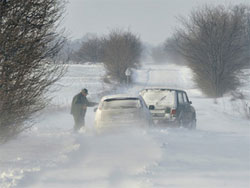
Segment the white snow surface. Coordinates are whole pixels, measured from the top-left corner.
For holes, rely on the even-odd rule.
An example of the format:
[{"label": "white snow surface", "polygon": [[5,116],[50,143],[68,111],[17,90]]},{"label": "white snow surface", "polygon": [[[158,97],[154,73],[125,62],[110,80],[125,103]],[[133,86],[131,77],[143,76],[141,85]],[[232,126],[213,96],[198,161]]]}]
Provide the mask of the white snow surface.
[{"label": "white snow surface", "polygon": [[[93,108],[89,108],[86,117],[86,127],[78,133],[72,132],[73,118],[69,113],[72,97],[84,87],[88,88],[90,94],[88,98],[93,101],[98,101],[106,91],[111,91],[112,87],[102,83],[102,78],[105,72],[101,64],[95,65],[89,64],[85,65],[69,65],[67,74],[55,85],[59,90],[51,95],[55,96],[50,106],[39,114],[33,128],[14,139],[0,146],[0,188],[18,187],[23,188],[62,188],[66,187],[75,188],[107,188],[111,187],[122,188],[166,188],[250,188],[250,121],[245,118],[242,101],[230,101],[230,95],[217,100],[217,105],[213,99],[206,98],[195,85],[192,80],[192,71],[187,67],[168,64],[164,65],[146,64],[134,73],[134,84],[130,87],[121,87],[111,93],[130,93],[134,94],[146,87],[162,87],[177,88],[186,90],[197,112],[197,129],[192,131],[182,128],[175,128],[157,127],[150,129],[118,129],[99,134],[96,133],[93,127],[94,115]],[[249,84],[241,88],[244,92],[250,94]]]}]

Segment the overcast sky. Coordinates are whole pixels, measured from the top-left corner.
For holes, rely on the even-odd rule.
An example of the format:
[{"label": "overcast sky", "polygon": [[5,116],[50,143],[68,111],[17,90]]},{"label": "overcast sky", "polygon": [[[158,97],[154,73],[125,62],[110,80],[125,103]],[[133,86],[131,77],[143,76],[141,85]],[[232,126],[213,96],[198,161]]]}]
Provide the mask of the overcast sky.
[{"label": "overcast sky", "polygon": [[177,0],[68,0],[67,9],[64,22],[65,27],[67,32],[72,39],[80,38],[88,33],[94,33],[100,36],[107,33],[111,30],[115,28],[129,29],[132,32],[139,35],[142,41],[157,45],[162,42],[173,33],[178,24],[176,17],[180,15],[187,16],[193,8],[196,8],[204,4],[227,4],[225,5],[240,3],[250,3],[250,0]]}]

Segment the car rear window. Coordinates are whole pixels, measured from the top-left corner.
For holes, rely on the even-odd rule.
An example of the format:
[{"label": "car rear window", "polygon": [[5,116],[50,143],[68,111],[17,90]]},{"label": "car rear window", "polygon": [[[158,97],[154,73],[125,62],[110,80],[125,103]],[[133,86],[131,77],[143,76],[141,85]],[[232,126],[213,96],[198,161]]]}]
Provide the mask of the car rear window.
[{"label": "car rear window", "polygon": [[174,106],[175,102],[175,91],[167,90],[148,90],[141,92],[141,95],[145,101],[147,105],[153,105],[151,104],[162,106]]},{"label": "car rear window", "polygon": [[127,98],[123,99],[108,99],[104,101],[103,100],[102,109],[123,109],[136,108],[140,108],[141,106],[140,100],[137,98]]}]

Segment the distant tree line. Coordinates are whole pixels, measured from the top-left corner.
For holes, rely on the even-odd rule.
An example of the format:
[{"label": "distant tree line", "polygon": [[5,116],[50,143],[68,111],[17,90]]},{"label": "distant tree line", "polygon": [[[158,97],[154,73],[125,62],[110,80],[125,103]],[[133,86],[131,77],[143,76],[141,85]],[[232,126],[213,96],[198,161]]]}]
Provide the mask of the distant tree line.
[{"label": "distant tree line", "polygon": [[77,60],[83,62],[90,62],[95,63],[100,62],[102,61],[103,53],[103,47],[101,39],[100,39],[96,36],[89,38],[85,41],[83,41],[79,50],[74,53],[76,61]]},{"label": "distant tree line", "polygon": [[[152,48],[151,49],[151,56],[154,61],[158,63],[174,63],[180,65],[187,65],[194,71],[194,79],[198,87],[209,97],[220,97],[229,92],[236,90],[241,83],[239,78],[243,69],[248,68],[250,60],[250,16],[249,5],[243,5],[227,6],[220,5],[218,6],[210,6],[206,5],[202,7],[193,10],[187,18],[179,18],[181,25],[172,37],[168,38],[164,43]],[[101,37],[91,36],[84,40],[78,50],[72,53],[70,59],[80,63],[89,62],[103,62],[109,75],[114,79],[120,82],[124,81],[126,68],[138,66],[144,48],[138,36],[130,32],[119,30],[113,30],[108,35]]]},{"label": "distant tree line", "polygon": [[134,68],[140,66],[140,59],[142,55],[142,49],[143,49],[141,40],[138,36],[129,31],[125,31],[121,29],[113,29],[108,35],[100,37],[94,36],[93,35],[84,40],[81,45],[79,49],[72,54],[71,59],[79,63],[91,62],[94,63],[103,62],[106,69],[108,76],[112,79],[117,81],[121,83],[126,80],[125,72],[127,68]]},{"label": "distant tree line", "polygon": [[[225,93],[236,90],[241,83],[239,78],[243,69],[249,67],[250,57],[250,16],[249,5],[245,5],[225,6],[221,5],[217,6],[210,6],[206,5],[192,11],[187,18],[179,18],[181,26],[175,33],[162,44],[155,47],[151,48],[151,56],[153,60],[158,63],[174,63],[180,65],[187,65],[194,71],[194,79],[197,85],[208,97],[222,97]],[[120,30],[112,30],[109,35],[102,37],[92,36],[82,42],[81,47],[75,52],[71,54],[71,59],[80,62],[103,62],[109,75],[121,83],[125,78],[124,71],[126,68],[138,66],[143,50],[142,44],[139,38],[132,33]]]}]

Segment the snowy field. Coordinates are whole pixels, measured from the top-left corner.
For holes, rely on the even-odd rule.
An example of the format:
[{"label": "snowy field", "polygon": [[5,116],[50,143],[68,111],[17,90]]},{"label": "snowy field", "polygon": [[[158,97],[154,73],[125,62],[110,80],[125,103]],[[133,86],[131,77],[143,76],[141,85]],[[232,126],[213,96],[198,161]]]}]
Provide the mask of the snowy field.
[{"label": "snowy field", "polygon": [[[250,188],[250,121],[244,117],[244,104],[240,101],[231,101],[229,96],[219,99],[216,105],[213,99],[205,98],[192,81],[192,73],[188,68],[174,65],[158,65],[146,64],[134,74],[135,84],[129,88],[125,87],[112,91],[112,87],[101,82],[105,73],[102,65],[69,65],[67,74],[55,85],[59,90],[53,94],[54,98],[50,106],[37,117],[35,126],[30,130],[22,134],[12,141],[0,146],[0,188],[16,187],[25,188],[67,188],[108,188],[112,187],[121,188],[237,188]],[[70,104],[73,96],[85,87],[89,89],[89,100],[98,101],[103,94],[109,92],[117,93],[122,92],[137,94],[143,87],[167,87],[185,89],[197,112],[197,129],[192,131],[183,128],[173,129],[161,127],[146,130],[142,129],[124,129],[97,134],[93,128],[94,115],[93,108],[88,109],[86,120],[86,128],[79,133],[72,133],[73,119],[70,113]],[[249,84],[241,88],[244,93],[250,93]]]}]

